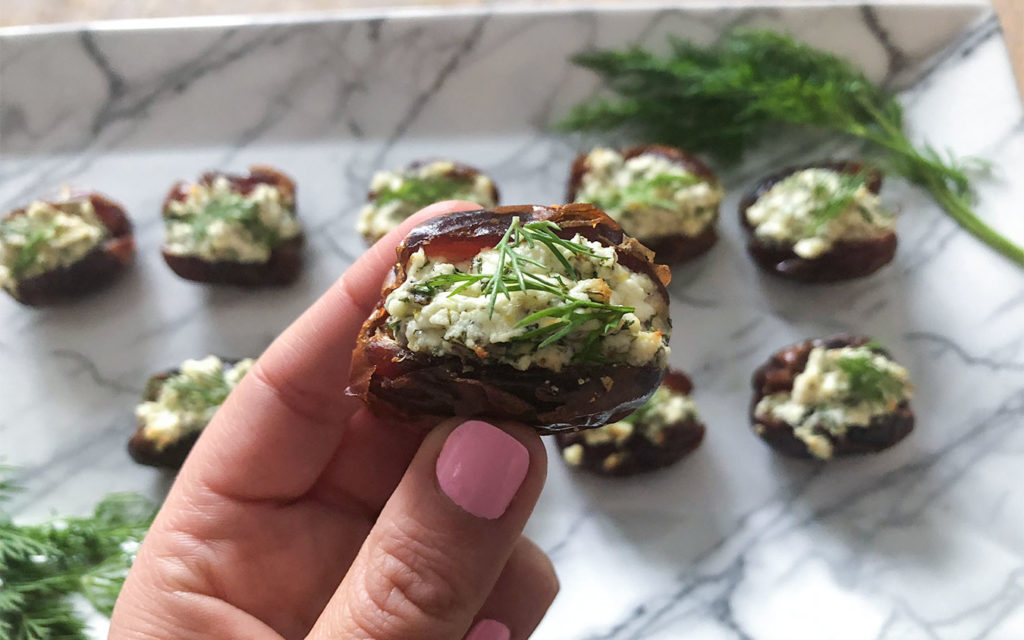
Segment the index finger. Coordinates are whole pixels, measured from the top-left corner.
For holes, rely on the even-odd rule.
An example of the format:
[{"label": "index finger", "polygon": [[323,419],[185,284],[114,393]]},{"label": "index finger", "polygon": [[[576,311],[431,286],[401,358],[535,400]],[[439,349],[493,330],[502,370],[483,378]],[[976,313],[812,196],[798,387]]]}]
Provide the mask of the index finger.
[{"label": "index finger", "polygon": [[181,472],[218,494],[239,499],[293,499],[309,491],[334,455],[350,415],[363,404],[345,394],[353,348],[360,328],[376,304],[384,278],[396,262],[396,247],[413,227],[428,218],[447,213],[481,208],[468,201],[446,201],[429,206],[408,219],[369,249],[315,303],[293,322],[268,348],[228,398],[196,444]]}]

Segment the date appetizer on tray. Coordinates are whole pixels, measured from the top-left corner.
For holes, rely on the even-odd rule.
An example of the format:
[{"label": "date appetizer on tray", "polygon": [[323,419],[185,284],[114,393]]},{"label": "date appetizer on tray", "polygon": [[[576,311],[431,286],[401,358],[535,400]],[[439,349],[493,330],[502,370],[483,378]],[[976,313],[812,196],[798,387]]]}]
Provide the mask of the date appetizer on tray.
[{"label": "date appetizer on tray", "polygon": [[698,447],[704,437],[705,427],[700,421],[696,405],[691,397],[692,383],[684,373],[669,368],[660,387],[640,409],[620,420],[598,428],[575,432],[558,433],[555,437],[564,459],[571,467],[584,469],[601,475],[626,476],[653,470],[674,464]]},{"label": "date appetizer on tray", "polygon": [[446,200],[465,200],[474,202],[489,210],[498,204],[499,193],[492,179],[475,168],[449,160],[416,161],[400,171],[378,171],[372,178],[366,204],[361,211],[357,223],[357,230],[368,244],[373,244],[418,210],[433,203]]},{"label": "date appetizer on tray", "polygon": [[199,360],[186,360],[176,369],[153,376],[147,383],[142,402],[135,409],[138,427],[128,444],[129,455],[138,463],[151,466],[176,469],[180,467],[202,431],[229,394],[254,363],[253,359],[226,361],[212,355]]},{"label": "date appetizer on tray", "polygon": [[657,261],[667,264],[682,263],[706,252],[717,240],[716,223],[723,191],[716,177],[706,165],[687,152],[663,145],[643,145],[620,151],[606,148],[597,148],[576,158],[572,165],[567,194],[567,201],[591,203],[604,211],[621,225],[624,231],[653,250]]},{"label": "date appetizer on tray", "polygon": [[373,313],[364,324],[354,355],[350,392],[363,398],[377,412],[413,416],[476,416],[493,420],[515,420],[535,427],[542,433],[600,426],[622,418],[639,408],[662,382],[669,351],[668,269],[653,263],[650,251],[624,233],[613,220],[589,204],[557,206],[516,206],[454,213],[434,218],[413,229],[398,248],[398,262]]},{"label": "date appetizer on tray", "polygon": [[0,223],[0,286],[19,302],[28,305],[45,305],[80,296],[106,286],[131,263],[135,250],[131,224],[122,206],[97,193],[68,194],[53,201],[36,201],[24,208],[9,212]]},{"label": "date appetizer on tray", "polygon": [[180,181],[172,187],[162,207],[167,237],[162,249],[164,259],[174,272],[182,278],[198,282],[252,287],[284,285],[294,281],[301,268],[303,235],[295,210],[295,184],[289,177],[271,167],[253,166],[248,174],[238,175],[216,172],[207,172],[195,183]]},{"label": "date appetizer on tray", "polygon": [[883,206],[878,196],[882,183],[882,173],[853,162],[835,162],[790,169],[763,179],[739,204],[741,222],[749,237],[748,250],[759,266],[771,273],[803,282],[830,282],[862,277],[875,272],[893,259],[897,244],[894,213]]},{"label": "date appetizer on tray", "polygon": [[878,452],[891,446],[909,434],[915,422],[910,404],[913,388],[905,368],[892,360],[888,352],[875,342],[863,337],[841,335],[822,339],[813,339],[784,348],[756,371],[753,379],[754,393],[751,414],[754,431],[771,446],[786,455],[827,459],[839,455]]}]

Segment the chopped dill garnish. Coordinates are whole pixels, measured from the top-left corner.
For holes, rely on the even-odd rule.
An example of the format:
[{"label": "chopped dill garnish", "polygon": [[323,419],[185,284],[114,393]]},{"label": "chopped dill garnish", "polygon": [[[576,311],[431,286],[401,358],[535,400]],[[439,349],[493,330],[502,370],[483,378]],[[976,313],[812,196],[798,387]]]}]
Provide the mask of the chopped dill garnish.
[{"label": "chopped dill garnish", "polygon": [[815,205],[809,214],[814,229],[817,230],[835,220],[855,202],[858,191],[867,183],[862,173],[853,174],[838,172],[838,184],[833,188],[823,182],[816,183],[813,188]]},{"label": "chopped dill garnish", "polygon": [[29,224],[17,224],[24,216],[19,216],[11,220],[4,222],[0,222],[0,235],[17,234],[27,237],[23,245],[9,247],[15,250],[15,257],[10,267],[13,278],[20,279],[37,261],[41,248],[55,237],[56,224],[49,224],[33,230]]},{"label": "chopped dill garnish", "polygon": [[888,372],[878,366],[873,360],[872,355],[863,353],[845,354],[837,360],[837,366],[847,376],[851,395],[864,400],[883,403],[893,398],[898,398],[904,390],[904,384]]},{"label": "chopped dill garnish", "polygon": [[649,207],[672,210],[677,209],[680,205],[669,197],[665,198],[665,193],[671,194],[699,183],[701,179],[691,174],[682,175],[676,174],[659,174],[647,179],[629,183],[625,188],[608,191],[605,197],[596,198],[590,203],[606,211],[622,211],[636,207]]},{"label": "chopped dill garnish", "polygon": [[[598,260],[608,259],[584,244],[560,237],[556,232],[562,229],[552,221],[540,221],[523,224],[516,215],[494,249],[498,254],[495,273],[457,273],[436,275],[412,288],[413,294],[428,300],[444,290],[449,297],[465,292],[470,287],[479,283],[481,294],[488,297],[488,313],[492,317],[499,295],[511,300],[512,292],[543,291],[561,299],[561,304],[540,310],[521,319],[515,327],[526,329],[514,342],[536,342],[539,350],[577,333],[586,332],[576,356],[577,360],[593,362],[600,358],[597,347],[600,338],[618,329],[625,314],[634,312],[634,308],[575,298],[569,295],[572,283],[579,280],[579,273],[562,251],[574,257],[582,256]],[[515,250],[523,244],[530,246],[543,245],[567,272],[568,280],[560,274],[548,272],[544,265]],[[545,270],[536,274],[530,267]]]},{"label": "chopped dill garnish", "polygon": [[388,186],[376,194],[375,202],[379,205],[385,205],[395,201],[400,201],[412,207],[420,208],[440,201],[454,199],[464,199],[468,197],[471,191],[472,183],[463,178],[448,176],[442,176],[422,177],[414,175],[403,175],[399,186],[395,188]]},{"label": "chopped dill garnish", "polygon": [[224,377],[224,371],[217,373],[196,373],[188,375],[181,373],[174,374],[165,380],[162,385],[174,390],[179,396],[181,404],[186,407],[201,409],[222,405],[231,392],[232,388]]},{"label": "chopped dill garnish", "polygon": [[193,237],[200,241],[208,237],[210,226],[219,221],[233,227],[239,227],[247,231],[255,243],[268,247],[273,247],[281,241],[277,231],[265,225],[259,216],[260,210],[259,204],[235,192],[227,194],[219,194],[206,203],[202,210],[196,213],[177,217],[191,225]]}]

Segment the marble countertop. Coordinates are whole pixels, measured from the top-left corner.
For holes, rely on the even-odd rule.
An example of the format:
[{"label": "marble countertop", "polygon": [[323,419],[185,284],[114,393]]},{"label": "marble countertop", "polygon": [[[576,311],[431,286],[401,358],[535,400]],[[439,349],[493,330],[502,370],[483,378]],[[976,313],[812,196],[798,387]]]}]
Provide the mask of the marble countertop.
[{"label": "marble countertop", "polygon": [[[49,0],[45,2],[15,0],[0,15],[0,26],[121,19],[138,19],[167,17],[299,12],[348,10],[399,6],[442,7],[516,5],[551,5],[557,2],[566,5],[592,4],[598,0],[462,0],[138,0],[128,3],[117,0]],[[990,0],[1000,17],[1006,40],[1014,61],[1019,86],[1024,86],[1024,6],[1016,0]],[[719,4],[742,4],[748,0],[719,0]],[[682,2],[694,2],[698,0],[682,0]]]},{"label": "marble countertop", "polygon": [[[137,226],[137,265],[114,287],[74,306],[32,311],[0,299],[0,453],[30,488],[14,505],[19,518],[82,512],[110,490],[141,490],[158,497],[171,479],[131,463],[124,450],[144,378],[192,356],[256,354],[364,250],[353,223],[372,171],[426,156],[451,156],[480,166],[496,178],[506,203],[558,201],[577,142],[548,134],[546,125],[595,88],[591,77],[563,62],[569,54],[591,44],[660,43],[667,32],[706,40],[733,23],[788,28],[809,42],[849,56],[875,77],[899,85],[912,130],[941,147],[991,160],[1000,171],[981,185],[979,212],[1018,242],[1023,242],[1024,116],[996,19],[983,4],[889,5],[881,7],[819,7],[516,12],[467,11],[458,15],[223,24],[192,29],[72,30],[1,36],[0,205],[8,209],[67,183],[98,189],[125,203]],[[895,180],[882,195],[902,208],[896,262],[866,280],[810,290],[762,276],[747,258],[734,213],[740,192],[773,166],[842,152],[842,147],[790,139],[722,174],[728,191],[718,244],[706,258],[673,271],[673,365],[691,372],[709,437],[699,450],[678,466],[644,477],[617,481],[574,475],[552,455],[549,482],[527,532],[552,555],[563,591],[536,635],[540,640],[674,638],[1020,640],[1024,629],[1024,274],[951,223],[923,194]],[[778,458],[751,434],[746,417],[750,372],[776,348],[804,337],[851,330],[877,336],[913,372],[918,427],[908,439],[884,454],[821,465]],[[297,178],[299,208],[309,232],[308,270],[294,287],[253,292],[196,286],[175,278],[160,260],[160,202],[172,181],[214,167],[240,169],[254,162],[271,162]]]}]

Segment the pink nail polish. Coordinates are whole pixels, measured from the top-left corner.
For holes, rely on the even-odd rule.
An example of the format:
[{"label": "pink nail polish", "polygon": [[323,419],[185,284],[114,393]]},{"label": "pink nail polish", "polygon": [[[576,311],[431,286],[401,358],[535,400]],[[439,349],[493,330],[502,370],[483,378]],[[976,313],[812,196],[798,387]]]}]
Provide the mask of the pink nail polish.
[{"label": "pink nail polish", "polygon": [[509,628],[503,624],[493,619],[483,619],[478,622],[470,631],[464,640],[509,640],[511,636]]},{"label": "pink nail polish", "polygon": [[503,515],[524,479],[529,466],[529,453],[521,443],[500,429],[482,421],[468,421],[459,426],[448,437],[436,463],[436,473],[440,487],[449,498],[466,511],[477,517],[496,519]]}]

